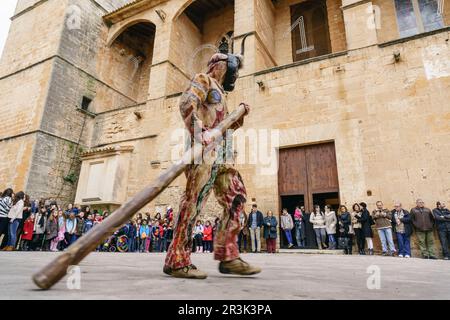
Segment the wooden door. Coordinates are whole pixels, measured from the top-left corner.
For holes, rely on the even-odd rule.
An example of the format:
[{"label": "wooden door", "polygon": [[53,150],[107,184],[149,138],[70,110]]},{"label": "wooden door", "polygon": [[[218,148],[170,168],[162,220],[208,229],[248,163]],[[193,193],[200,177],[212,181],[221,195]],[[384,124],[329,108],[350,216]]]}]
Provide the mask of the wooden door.
[{"label": "wooden door", "polygon": [[281,149],[279,157],[279,196],[298,195],[304,195],[305,199],[305,209],[311,212],[313,204],[313,194],[339,192],[338,175],[334,142],[285,149]]}]

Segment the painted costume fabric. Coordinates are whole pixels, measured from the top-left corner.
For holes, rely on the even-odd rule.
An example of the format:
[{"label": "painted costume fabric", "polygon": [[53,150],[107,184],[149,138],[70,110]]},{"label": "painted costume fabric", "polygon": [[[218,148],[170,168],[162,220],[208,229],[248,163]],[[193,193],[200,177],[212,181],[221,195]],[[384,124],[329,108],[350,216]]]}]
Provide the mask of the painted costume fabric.
[{"label": "painted costume fabric", "polygon": [[[237,245],[237,237],[240,230],[239,212],[231,213],[231,208],[234,198],[239,195],[246,198],[246,190],[239,172],[232,167],[222,163],[223,153],[226,148],[219,147],[204,156],[204,161],[200,164],[192,164],[185,172],[187,179],[186,190],[182,198],[179,213],[175,221],[174,236],[167,255],[165,265],[175,270],[192,265],[190,258],[192,246],[192,232],[197,218],[212,191],[223,208],[223,212],[214,241],[214,259],[221,261],[231,261],[239,257],[239,251]],[[224,65],[217,63],[223,59],[223,55],[217,54],[212,59],[209,64],[208,74],[199,74],[194,77],[188,90],[183,94],[180,104],[180,111],[192,139],[203,144],[204,140],[203,133],[215,127],[224,120],[228,113],[225,93],[221,85],[209,74]],[[242,118],[233,129],[240,127],[244,123]]]}]

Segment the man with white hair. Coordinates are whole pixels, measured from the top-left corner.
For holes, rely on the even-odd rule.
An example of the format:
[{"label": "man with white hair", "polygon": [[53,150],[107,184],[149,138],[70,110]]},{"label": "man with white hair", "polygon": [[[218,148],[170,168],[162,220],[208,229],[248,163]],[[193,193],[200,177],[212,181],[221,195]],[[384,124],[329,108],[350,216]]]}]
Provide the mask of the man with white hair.
[{"label": "man with white hair", "polygon": [[410,213],[406,210],[402,208],[402,204],[399,202],[394,203],[394,209],[392,213],[395,230],[397,235],[398,247],[398,256],[402,258],[410,258],[411,256],[410,237],[412,233],[411,218]]}]

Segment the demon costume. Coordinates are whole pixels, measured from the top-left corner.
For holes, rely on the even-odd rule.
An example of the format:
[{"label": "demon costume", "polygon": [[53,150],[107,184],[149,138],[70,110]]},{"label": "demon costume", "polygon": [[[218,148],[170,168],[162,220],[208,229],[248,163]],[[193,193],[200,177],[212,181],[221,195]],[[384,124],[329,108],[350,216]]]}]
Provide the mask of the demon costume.
[{"label": "demon costume", "polygon": [[[203,279],[208,276],[192,265],[190,257],[192,246],[192,233],[196,220],[209,196],[213,191],[223,211],[214,241],[214,258],[221,262],[218,269],[223,273],[246,274],[254,274],[260,272],[259,268],[252,267],[240,259],[237,244],[237,236],[240,230],[239,215],[246,201],[246,190],[239,172],[223,162],[223,154],[228,147],[221,145],[205,154],[201,164],[191,164],[185,173],[187,178],[186,190],[182,198],[178,215],[175,222],[174,235],[165,262],[164,272],[175,277]],[[226,100],[226,91],[232,91],[238,75],[238,70],[242,64],[242,57],[231,54],[216,53],[210,60],[208,64],[208,70],[206,74],[197,74],[181,98],[180,105],[180,111],[185,124],[190,133],[192,143],[200,143],[204,146],[210,143],[208,134],[210,130],[218,126],[228,115]],[[232,129],[236,129],[243,125],[242,117]]]}]

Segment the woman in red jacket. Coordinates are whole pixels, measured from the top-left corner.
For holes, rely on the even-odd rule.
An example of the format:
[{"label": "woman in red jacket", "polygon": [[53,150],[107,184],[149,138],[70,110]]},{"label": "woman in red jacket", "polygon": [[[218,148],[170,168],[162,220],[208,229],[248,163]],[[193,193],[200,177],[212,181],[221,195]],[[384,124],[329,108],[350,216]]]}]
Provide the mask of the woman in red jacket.
[{"label": "woman in red jacket", "polygon": [[24,224],[21,239],[21,250],[24,251],[29,251],[30,244],[33,238],[35,215],[31,214],[27,219]]},{"label": "woman in red jacket", "polygon": [[204,252],[206,253],[210,253],[212,252],[213,236],[213,228],[210,222],[211,221],[206,221],[206,223],[204,229],[203,236]]}]

